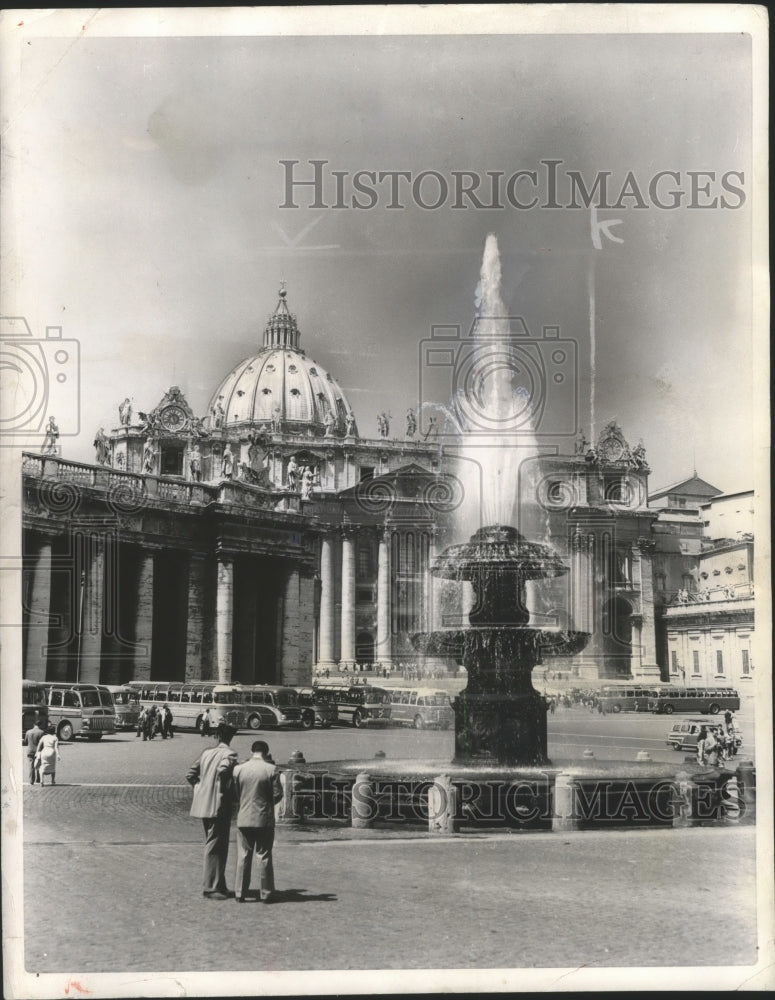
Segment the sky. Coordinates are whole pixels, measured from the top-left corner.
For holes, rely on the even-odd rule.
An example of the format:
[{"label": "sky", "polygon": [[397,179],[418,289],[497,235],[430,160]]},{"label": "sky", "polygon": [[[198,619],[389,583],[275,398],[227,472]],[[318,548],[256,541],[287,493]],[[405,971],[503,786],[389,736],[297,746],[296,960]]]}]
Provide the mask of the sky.
[{"label": "sky", "polygon": [[[644,439],[654,490],[696,472],[725,492],[752,488],[754,419],[751,262],[751,44],[745,33],[715,34],[92,38],[79,39],[34,37],[23,46],[11,115],[4,111],[6,190],[3,217],[2,315],[25,317],[37,340],[53,325],[80,344],[80,399],[52,394],[48,407],[60,423],[63,457],[91,462],[95,431],[118,425],[118,402],[130,395],[136,411],[153,409],[171,384],[179,385],[195,411],[204,415],[213,391],[235,364],[258,350],[283,279],[305,351],[337,379],[355,411],[361,435],[377,437],[376,415],[384,409],[402,434],[404,413],[427,389],[422,347],[436,325],[471,327],[485,238],[494,232],[500,246],[503,302],[539,345],[546,325],[571,344],[579,369],[558,391],[547,375],[547,412],[563,414],[572,403],[588,438],[616,418],[631,446]],[[394,210],[384,183],[373,208],[310,208],[310,188],[294,188],[296,208],[286,207],[286,160],[297,160],[296,178],[311,179],[314,159],[325,160],[327,204],[336,203],[332,171],[346,172],[345,201],[351,202],[356,171],[436,171],[451,183],[454,171],[497,172],[537,171],[536,192],[525,177],[514,191],[525,202],[537,192],[540,204],[528,209],[469,207],[422,208],[406,186]],[[588,207],[570,207],[568,172],[575,171],[589,187],[606,172],[610,199],[596,214],[610,229],[596,232]],[[680,208],[659,208],[648,194],[649,181],[662,170],[679,173],[660,182],[663,202],[674,187],[684,192]],[[558,162],[557,208],[546,207],[548,160]],[[629,171],[645,198],[618,198]],[[418,190],[431,203],[438,189],[432,177]],[[692,196],[690,171],[713,173],[698,179]]]}]

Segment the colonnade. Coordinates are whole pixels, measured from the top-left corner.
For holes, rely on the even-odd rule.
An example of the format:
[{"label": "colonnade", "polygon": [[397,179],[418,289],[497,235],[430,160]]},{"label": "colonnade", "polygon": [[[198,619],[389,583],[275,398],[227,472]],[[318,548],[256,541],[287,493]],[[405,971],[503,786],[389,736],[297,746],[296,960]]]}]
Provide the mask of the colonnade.
[{"label": "colonnade", "polygon": [[[134,544],[120,544],[112,534],[92,531],[57,537],[35,532],[25,532],[23,588],[24,630],[24,677],[37,680],[61,680],[97,683],[121,683],[127,680],[187,680],[210,679],[229,684],[234,678],[235,616],[235,555],[225,552],[208,553],[179,551]],[[277,680],[291,684],[308,682],[312,659],[314,600],[312,574],[290,560],[281,560],[282,579],[272,581],[277,623]],[[262,570],[257,561],[255,574],[276,572],[276,566]]]},{"label": "colonnade", "polygon": [[[356,651],[357,621],[356,617],[357,547],[359,531],[377,531],[376,576],[376,613],[373,621],[374,641],[374,662],[386,665],[396,653],[394,618],[399,609],[394,584],[401,567],[396,565],[392,550],[394,541],[401,533],[395,528],[355,528],[350,526],[331,530],[322,537],[320,553],[320,605],[318,633],[317,666],[327,668],[335,666],[352,668],[358,659]],[[439,531],[429,528],[427,532],[427,553],[413,570],[420,576],[420,616],[418,627],[424,630],[438,628],[440,624],[439,581],[430,574],[428,567],[433,562],[439,545]]]}]

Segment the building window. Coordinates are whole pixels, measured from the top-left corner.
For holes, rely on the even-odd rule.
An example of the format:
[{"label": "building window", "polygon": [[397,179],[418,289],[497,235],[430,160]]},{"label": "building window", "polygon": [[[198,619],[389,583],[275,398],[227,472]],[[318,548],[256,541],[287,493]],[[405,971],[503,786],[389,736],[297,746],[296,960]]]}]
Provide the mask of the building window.
[{"label": "building window", "polygon": [[362,482],[369,480],[374,478],[375,467],[360,466],[359,470],[360,480]]},{"label": "building window", "polygon": [[724,674],[723,654],[722,650],[716,650],[716,666],[717,674]]},{"label": "building window", "polygon": [[741,650],[742,660],[742,675],[749,675],[750,673],[749,651],[746,649]]},{"label": "building window", "polygon": [[666,587],[666,577],[664,573],[659,573],[655,575],[656,590],[664,591]]},{"label": "building window", "polygon": [[678,666],[677,651],[672,649],[671,654],[671,673],[676,674],[678,673]]},{"label": "building window", "polygon": [[700,665],[699,650],[694,649],[692,652],[693,674],[700,674]]},{"label": "building window", "polygon": [[364,546],[358,547],[357,558],[357,574],[360,579],[369,579],[372,575],[372,557],[371,548]]},{"label": "building window", "polygon": [[606,476],[604,482],[604,496],[606,501],[619,503],[626,502],[625,486],[621,476]]},{"label": "building window", "polygon": [[171,446],[163,446],[161,450],[161,476],[181,476],[183,471],[183,446],[169,445]]}]

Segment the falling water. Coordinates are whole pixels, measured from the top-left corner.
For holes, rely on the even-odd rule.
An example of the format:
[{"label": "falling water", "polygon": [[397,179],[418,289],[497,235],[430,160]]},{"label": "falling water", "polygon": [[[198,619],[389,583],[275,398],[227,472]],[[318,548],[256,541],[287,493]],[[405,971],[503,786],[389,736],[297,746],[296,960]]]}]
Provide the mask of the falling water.
[{"label": "falling water", "polygon": [[459,366],[455,402],[458,413],[462,414],[462,442],[459,454],[458,471],[466,496],[459,510],[457,528],[462,541],[480,527],[496,524],[515,526],[524,533],[530,532],[525,522],[532,505],[528,498],[535,494],[526,479],[535,477],[536,463],[529,461],[539,454],[532,425],[528,393],[520,377],[525,368],[515,345],[507,310],[501,298],[501,265],[496,235],[488,234],[481,267],[477,310],[472,343]]}]

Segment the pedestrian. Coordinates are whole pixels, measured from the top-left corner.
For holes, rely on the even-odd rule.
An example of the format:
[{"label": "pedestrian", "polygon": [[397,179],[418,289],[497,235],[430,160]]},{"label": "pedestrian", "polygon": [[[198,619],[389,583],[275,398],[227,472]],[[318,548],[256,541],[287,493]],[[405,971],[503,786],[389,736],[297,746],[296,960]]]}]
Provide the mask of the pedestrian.
[{"label": "pedestrian", "polygon": [[162,734],[163,738],[173,738],[173,730],[172,726],[173,720],[173,715],[168,705],[164,704],[162,711]]},{"label": "pedestrian", "polygon": [[728,758],[737,754],[737,738],[738,732],[731,711],[727,710],[724,715],[723,730],[724,743],[727,757]]},{"label": "pedestrian", "polygon": [[712,731],[705,725],[701,726],[697,744],[697,760],[699,765],[715,766],[718,762],[718,746]]},{"label": "pedestrian", "polygon": [[281,800],[283,795],[279,773],[270,755],[267,743],[259,739],[251,745],[252,758],[234,768],[234,795],[238,804],[237,825],[237,860],[235,880],[235,899],[242,903],[250,886],[253,854],[258,858],[260,882],[259,898],[266,903],[271,902],[275,887],[272,855],[275,827],[274,805]]},{"label": "pedestrian", "polygon": [[56,764],[61,759],[58,748],[58,743],[54,723],[49,723],[44,734],[39,741],[36,751],[35,759],[38,763],[41,787],[45,784],[43,777],[49,775],[51,779],[50,785],[56,785]]},{"label": "pedestrian", "polygon": [[145,730],[148,712],[146,707],[143,707],[140,712],[137,723],[136,738],[138,738],[145,733]]},{"label": "pedestrian", "polygon": [[26,732],[24,738],[24,742],[26,745],[29,770],[29,782],[33,786],[40,778],[35,762],[38,745],[45,732],[40,723],[40,718],[36,715],[33,727]]},{"label": "pedestrian", "polygon": [[204,827],[205,841],[203,884],[203,897],[210,899],[227,899],[230,895],[226,885],[226,864],[228,855],[232,800],[232,777],[234,768],[237,763],[237,753],[229,746],[237,730],[226,723],[220,723],[216,730],[217,745],[204,750],[199,759],[187,770],[186,779],[194,788],[193,798],[190,815],[201,819]]},{"label": "pedestrian", "polygon": [[156,726],[156,709],[154,705],[150,705],[147,710],[143,732],[143,741],[151,740],[154,738]]},{"label": "pedestrian", "polygon": [[200,730],[200,736],[205,737],[210,735],[211,725],[210,709],[207,707],[204,712],[201,719]]}]

